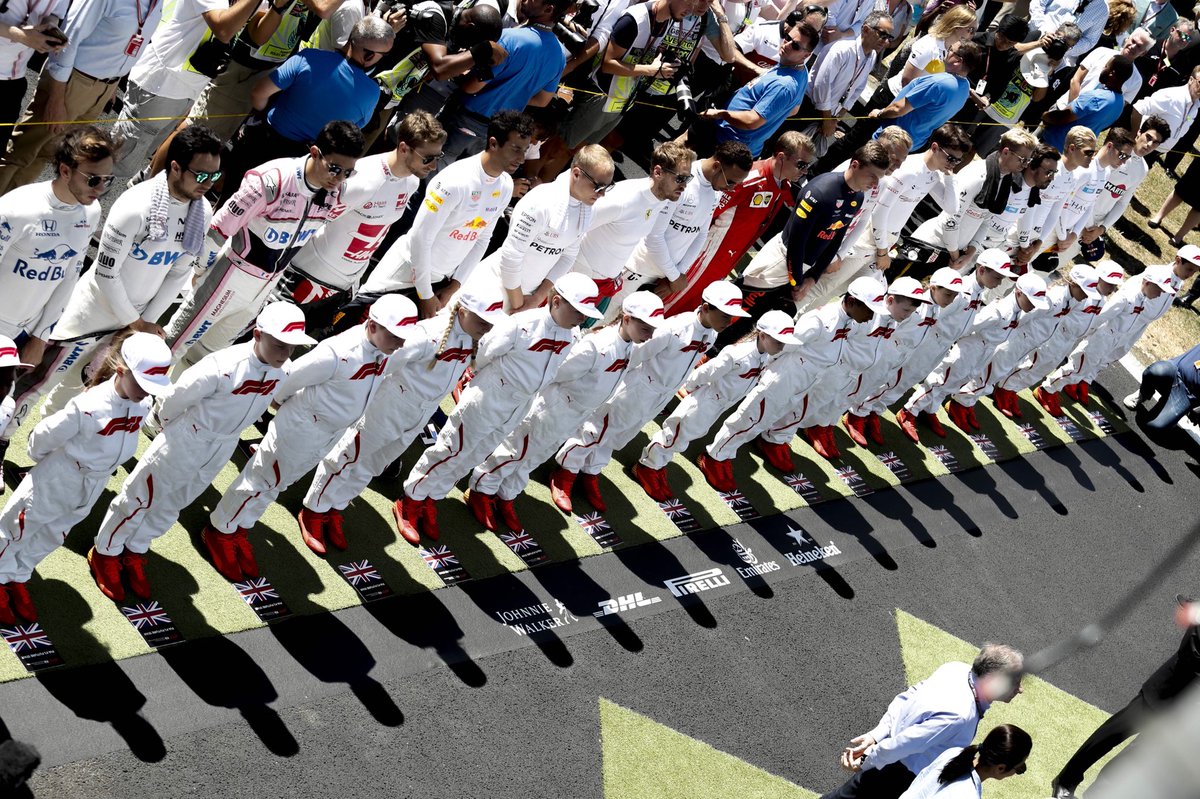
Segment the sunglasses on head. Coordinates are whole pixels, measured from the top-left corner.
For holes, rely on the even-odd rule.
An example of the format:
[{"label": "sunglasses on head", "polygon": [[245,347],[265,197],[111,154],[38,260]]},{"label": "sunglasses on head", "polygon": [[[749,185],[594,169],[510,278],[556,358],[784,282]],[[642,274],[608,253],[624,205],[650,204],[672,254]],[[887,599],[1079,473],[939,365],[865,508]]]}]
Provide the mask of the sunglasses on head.
[{"label": "sunglasses on head", "polygon": [[215,182],[220,179],[223,173],[221,170],[211,171],[197,171],[186,167],[184,171],[193,174],[197,183],[202,183]]},{"label": "sunglasses on head", "polygon": [[116,179],[116,175],[99,175],[87,173],[80,170],[80,174],[84,175],[87,187],[92,188],[102,185],[106,189],[110,187]]}]

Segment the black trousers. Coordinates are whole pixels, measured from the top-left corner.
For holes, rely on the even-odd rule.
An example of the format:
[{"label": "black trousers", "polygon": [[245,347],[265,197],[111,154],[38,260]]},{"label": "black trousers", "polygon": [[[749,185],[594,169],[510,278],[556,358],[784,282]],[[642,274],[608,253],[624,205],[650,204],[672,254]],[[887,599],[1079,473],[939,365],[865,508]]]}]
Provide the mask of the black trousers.
[{"label": "black trousers", "polygon": [[10,80],[0,80],[0,123],[7,123],[0,126],[0,156],[7,151],[7,145],[14,128],[13,124],[17,121],[20,115],[28,86],[26,76]]},{"label": "black trousers", "polygon": [[1087,770],[1093,765],[1121,743],[1138,732],[1140,728],[1152,714],[1140,692],[1131,702],[1098,727],[1080,747],[1054,779],[1059,786],[1073,791],[1082,781]]},{"label": "black trousers", "polygon": [[857,772],[845,783],[840,787],[823,795],[820,799],[898,799],[915,779],[915,775],[900,763],[892,763],[880,769],[869,769]]}]

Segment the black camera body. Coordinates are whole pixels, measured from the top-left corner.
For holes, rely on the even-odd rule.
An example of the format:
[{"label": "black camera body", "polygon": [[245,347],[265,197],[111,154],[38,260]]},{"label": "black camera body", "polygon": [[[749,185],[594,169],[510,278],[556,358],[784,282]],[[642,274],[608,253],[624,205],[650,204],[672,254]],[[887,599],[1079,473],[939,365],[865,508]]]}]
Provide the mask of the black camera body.
[{"label": "black camera body", "polygon": [[697,111],[697,106],[689,81],[692,64],[679,50],[673,47],[664,47],[658,52],[664,63],[674,63],[677,68],[672,80],[675,87],[675,97],[678,110],[681,116],[690,117],[695,115]]}]

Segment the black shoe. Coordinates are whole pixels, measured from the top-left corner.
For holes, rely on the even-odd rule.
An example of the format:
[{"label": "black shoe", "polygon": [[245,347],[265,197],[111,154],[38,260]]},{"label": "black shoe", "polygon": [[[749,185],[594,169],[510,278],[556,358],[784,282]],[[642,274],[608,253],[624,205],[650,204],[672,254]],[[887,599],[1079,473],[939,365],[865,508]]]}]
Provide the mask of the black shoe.
[{"label": "black shoe", "polygon": [[1058,781],[1056,778],[1051,784],[1051,799],[1077,799],[1073,788],[1069,788],[1059,785]]}]

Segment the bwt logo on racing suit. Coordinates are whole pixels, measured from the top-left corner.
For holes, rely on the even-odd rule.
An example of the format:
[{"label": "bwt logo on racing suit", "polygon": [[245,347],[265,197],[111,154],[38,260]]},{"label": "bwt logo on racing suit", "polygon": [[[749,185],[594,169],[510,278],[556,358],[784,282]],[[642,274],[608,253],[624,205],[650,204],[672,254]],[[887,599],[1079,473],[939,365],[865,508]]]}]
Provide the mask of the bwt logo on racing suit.
[{"label": "bwt logo on racing suit", "polygon": [[[263,239],[264,243],[288,246],[293,235],[292,232],[274,227],[269,227],[266,231]],[[300,245],[315,233],[315,229],[305,229],[296,234],[295,246]]]},{"label": "bwt logo on racing suit", "polygon": [[130,258],[139,261],[144,261],[149,265],[157,266],[161,265],[170,267],[181,257],[186,253],[179,251],[158,251],[149,253],[136,244],[134,244],[130,253]]},{"label": "bwt logo on racing suit", "polygon": [[68,244],[58,244],[52,249],[35,253],[33,259],[47,262],[46,268],[38,269],[38,264],[31,264],[23,259],[17,259],[14,265],[13,272],[30,280],[45,281],[59,281],[65,276],[64,266],[79,255]]}]

